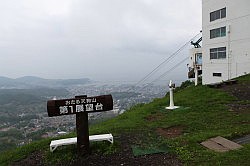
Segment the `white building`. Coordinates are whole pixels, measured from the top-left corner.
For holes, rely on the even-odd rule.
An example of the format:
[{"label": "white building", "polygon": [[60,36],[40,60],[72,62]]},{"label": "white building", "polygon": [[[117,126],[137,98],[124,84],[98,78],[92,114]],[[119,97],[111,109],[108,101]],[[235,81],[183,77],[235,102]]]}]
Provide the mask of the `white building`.
[{"label": "white building", "polygon": [[208,84],[220,82],[235,78],[236,77],[250,73],[250,0],[202,0],[202,84]]}]

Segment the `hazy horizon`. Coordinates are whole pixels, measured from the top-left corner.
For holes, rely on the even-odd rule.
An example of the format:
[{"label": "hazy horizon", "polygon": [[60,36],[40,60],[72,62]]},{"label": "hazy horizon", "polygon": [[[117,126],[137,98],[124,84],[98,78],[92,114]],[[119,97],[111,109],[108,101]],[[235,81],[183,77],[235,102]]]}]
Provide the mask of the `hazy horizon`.
[{"label": "hazy horizon", "polygon": [[[16,0],[6,1],[0,0],[1,4],[0,9],[0,19],[1,23],[0,32],[0,75],[5,77],[16,78],[24,76],[35,76],[50,79],[65,79],[88,78],[92,80],[103,81],[130,81],[134,82],[138,81],[178,49],[191,38],[201,30],[201,0],[182,0],[178,1],[162,0],[130,0],[126,1],[118,0],[103,1],[97,0],[45,0],[41,1],[23,0],[22,1]],[[176,69],[174,74],[165,78],[166,80],[170,77],[181,80],[186,78],[186,66],[184,63],[181,67]],[[162,69],[162,72],[166,71],[170,66],[176,64],[181,57],[187,54],[183,53]]]}]

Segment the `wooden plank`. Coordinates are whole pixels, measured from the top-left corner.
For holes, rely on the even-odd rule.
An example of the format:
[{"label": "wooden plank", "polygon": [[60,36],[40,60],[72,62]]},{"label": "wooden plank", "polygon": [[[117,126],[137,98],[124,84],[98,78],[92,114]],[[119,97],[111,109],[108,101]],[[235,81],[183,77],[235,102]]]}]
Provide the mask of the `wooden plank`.
[{"label": "wooden plank", "polygon": [[231,150],[233,150],[241,148],[242,146],[236,143],[224,138],[220,136],[217,137],[213,138],[212,138],[209,140],[216,142],[216,143],[221,145]]},{"label": "wooden plank", "polygon": [[225,152],[231,150],[215,142],[210,139],[208,140],[203,142],[200,144],[208,148],[209,149],[213,150],[217,152]]}]

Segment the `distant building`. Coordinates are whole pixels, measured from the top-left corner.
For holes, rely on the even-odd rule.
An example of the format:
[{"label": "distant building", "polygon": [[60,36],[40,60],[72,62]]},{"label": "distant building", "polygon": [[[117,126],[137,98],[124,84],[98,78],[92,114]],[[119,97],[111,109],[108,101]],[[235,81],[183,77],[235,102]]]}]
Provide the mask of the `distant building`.
[{"label": "distant building", "polygon": [[200,45],[201,40],[202,42],[202,36],[198,41],[194,42],[191,42],[191,44],[195,47],[190,50],[190,58],[188,66],[189,70],[188,74],[188,78],[195,78],[195,85],[199,84],[198,83],[198,77],[201,76],[202,72],[202,49]]},{"label": "distant building", "polygon": [[[236,77],[250,73],[250,0],[202,0],[202,68],[202,84],[208,84],[220,82],[235,78]],[[195,54],[196,50],[192,52],[191,57]],[[189,73],[190,76],[193,73]]]}]

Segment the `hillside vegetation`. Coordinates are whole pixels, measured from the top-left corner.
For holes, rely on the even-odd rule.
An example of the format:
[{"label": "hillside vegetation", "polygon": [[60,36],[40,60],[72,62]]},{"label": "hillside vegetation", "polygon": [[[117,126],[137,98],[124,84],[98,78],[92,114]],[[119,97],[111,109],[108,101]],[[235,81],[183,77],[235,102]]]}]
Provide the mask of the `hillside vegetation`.
[{"label": "hillside vegetation", "polygon": [[[213,89],[206,86],[196,86],[185,84],[186,86],[179,88],[175,94],[175,105],[181,106],[180,108],[172,111],[166,110],[165,107],[169,105],[169,100],[168,93],[165,98],[157,99],[148,104],[140,104],[132,108],[116,118],[95,125],[90,127],[90,134],[113,133],[115,143],[111,145],[107,143],[97,143],[91,144],[92,150],[92,154],[96,154],[107,157],[123,151],[120,140],[125,136],[130,136],[135,138],[132,142],[128,141],[129,146],[139,146],[143,148],[154,147],[168,147],[168,154],[175,155],[177,160],[186,165],[248,165],[250,162],[250,144],[245,144],[243,148],[225,153],[219,153],[206,149],[199,143],[211,137],[220,136],[230,139],[237,138],[244,135],[250,134],[250,118],[249,114],[250,110],[249,91],[244,92],[246,97],[242,99],[224,89]],[[77,163],[76,146],[68,146],[59,148],[53,153],[49,153],[49,146],[50,140],[42,140],[2,154],[0,156],[0,165],[7,165],[11,163],[20,162],[32,153],[37,155],[40,161],[44,164],[52,165],[56,164],[69,165],[73,163]],[[249,89],[250,81],[250,75],[238,78],[238,87],[242,85]],[[70,137],[75,136],[75,133],[73,133],[64,137]],[[80,160],[88,160],[87,157]]]}]

